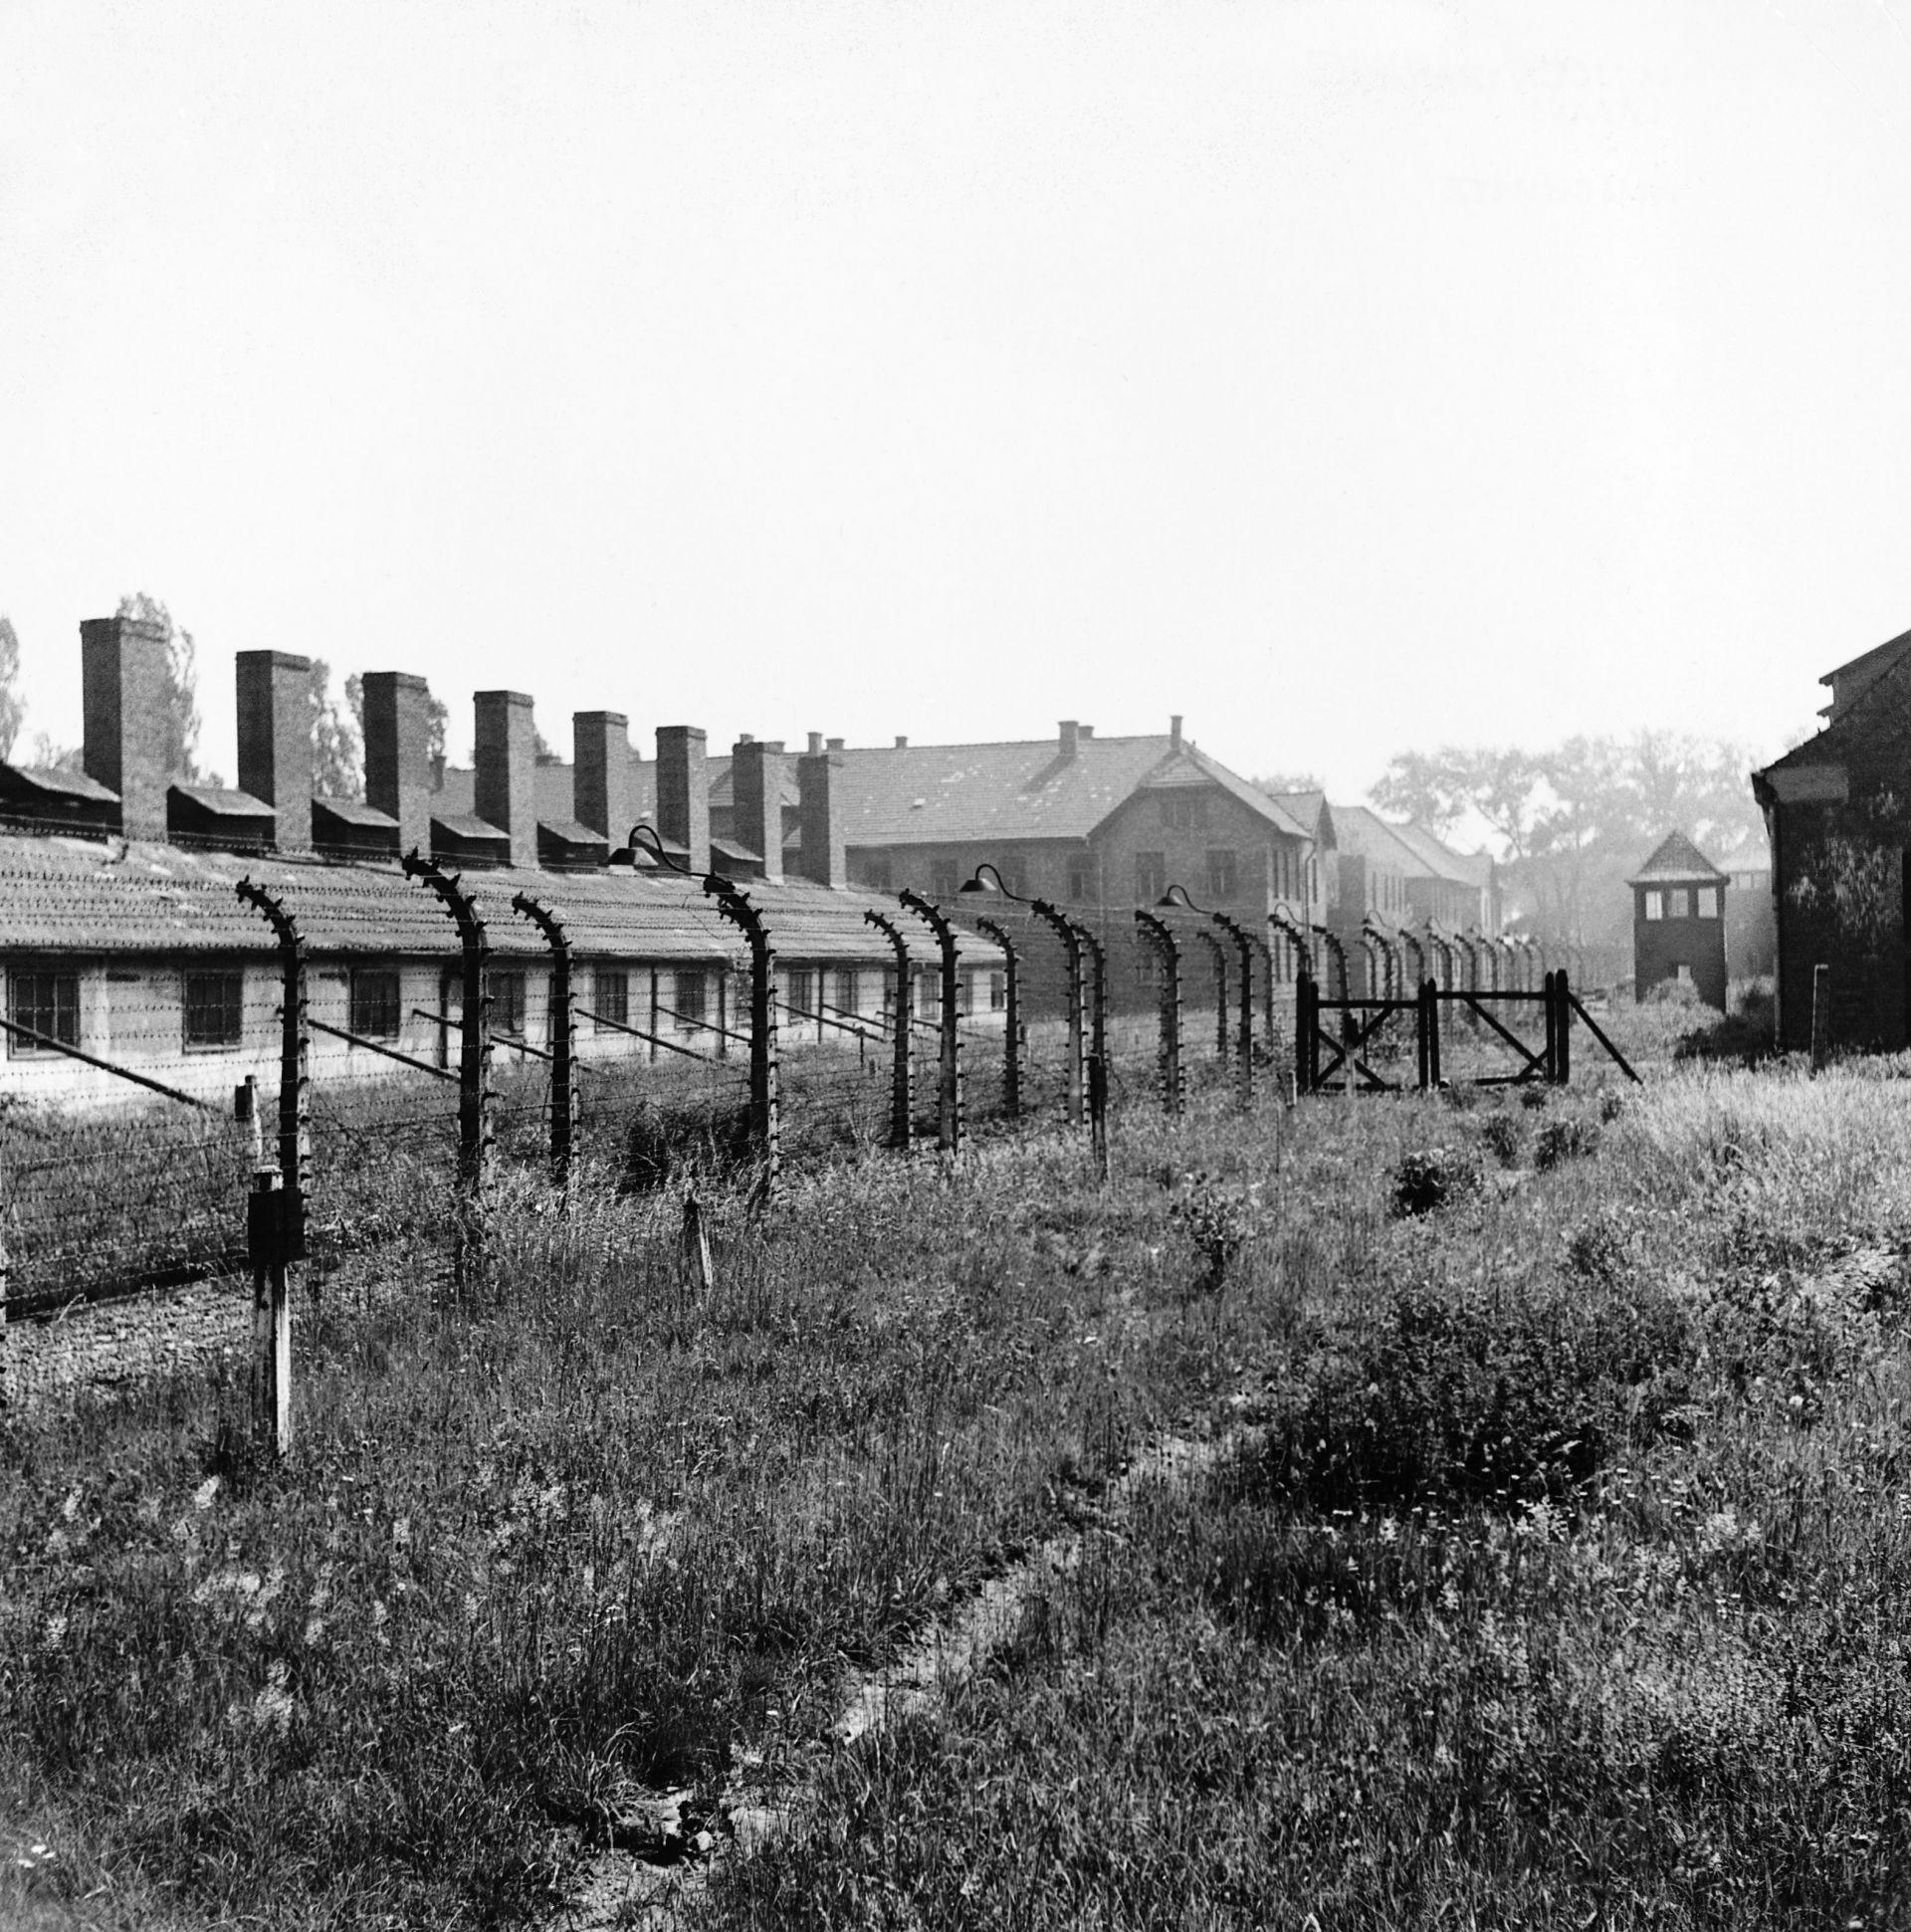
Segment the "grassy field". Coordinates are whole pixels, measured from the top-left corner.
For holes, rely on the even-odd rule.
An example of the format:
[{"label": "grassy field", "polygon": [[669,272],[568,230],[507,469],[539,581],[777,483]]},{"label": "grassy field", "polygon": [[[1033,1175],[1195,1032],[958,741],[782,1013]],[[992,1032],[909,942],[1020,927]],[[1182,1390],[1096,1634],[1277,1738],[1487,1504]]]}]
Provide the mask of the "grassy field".
[{"label": "grassy field", "polygon": [[[1911,1110],[1895,1063],[1828,1073],[1688,1073],[1547,1099],[1321,1101],[1239,1117],[1213,1095],[1177,1130],[1137,1109],[1118,1118],[1110,1188],[1077,1143],[1037,1139],[980,1148],[959,1172],[877,1160],[797,1178],[771,1210],[716,1204],[718,1290],[694,1306],[681,1290],[675,1200],[587,1187],[568,1215],[528,1177],[513,1181],[489,1282],[454,1301],[427,1245],[405,1253],[415,1295],[352,1315],[331,1297],[300,1334],[300,1453],[285,1470],[254,1466],[229,1428],[244,1392],[217,1371],[0,1428],[0,1903],[7,1922],[461,1926],[549,1918],[593,1829],[635,1784],[715,1795],[739,1752],[817,1768],[807,1828],[720,1871],[706,1915],[720,1925],[1889,1925],[1911,1912],[1911,1785],[1902,1313],[1911,1237]],[[1090,1524],[1079,1565],[947,1702],[845,1751],[828,1743],[845,1686],[1066,1520]],[[1145,1488],[1124,1520],[1095,1532],[1097,1495],[1151,1431],[1252,1431],[1192,1489]]]}]

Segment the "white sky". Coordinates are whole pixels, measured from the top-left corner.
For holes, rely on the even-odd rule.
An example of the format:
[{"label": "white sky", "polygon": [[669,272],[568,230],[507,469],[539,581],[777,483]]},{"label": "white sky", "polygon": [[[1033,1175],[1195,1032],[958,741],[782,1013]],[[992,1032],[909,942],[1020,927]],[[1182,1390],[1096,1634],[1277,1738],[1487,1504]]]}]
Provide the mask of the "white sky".
[{"label": "white sky", "polygon": [[866,743],[1039,737],[1070,715],[1109,733],[1165,729],[1168,714],[1243,772],[1311,765],[1351,797],[1401,748],[1666,726],[1779,748],[1816,709],[1818,673],[1911,625],[1911,0],[1592,4],[930,4],[196,6],[0,0],[0,604],[22,634],[32,729],[79,738],[79,623],[137,587],[163,598],[199,640],[209,761],[233,774],[232,652],[267,645],[429,676],[467,748],[474,688],[530,690],[544,734],[566,751],[574,708],[624,709],[646,751],[658,723]]}]

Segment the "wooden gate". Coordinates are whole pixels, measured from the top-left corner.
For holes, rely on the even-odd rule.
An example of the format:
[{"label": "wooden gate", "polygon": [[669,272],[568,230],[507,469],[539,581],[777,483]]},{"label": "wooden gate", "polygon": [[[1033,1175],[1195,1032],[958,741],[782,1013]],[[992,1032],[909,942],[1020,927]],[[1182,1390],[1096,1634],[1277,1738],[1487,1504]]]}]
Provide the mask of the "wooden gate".
[{"label": "wooden gate", "polygon": [[[1576,1016],[1631,1081],[1639,1077],[1572,992],[1565,969],[1546,972],[1540,992],[1447,987],[1425,978],[1412,998],[1325,998],[1313,976],[1304,973],[1296,984],[1296,1086],[1300,1093],[1424,1091],[1450,1084],[1480,1085],[1568,1084],[1572,1075],[1572,1023]],[[1474,1036],[1512,1054],[1511,1069],[1472,1075],[1459,1083],[1447,1079],[1442,1066],[1442,1008],[1457,1008],[1477,1022]],[[1373,1046],[1394,1015],[1410,1015],[1414,1039],[1414,1078],[1376,1069]],[[1539,1007],[1544,1036],[1538,1046],[1523,1040],[1507,1021],[1530,1007]],[[1494,1008],[1511,1009],[1504,1020]]]}]

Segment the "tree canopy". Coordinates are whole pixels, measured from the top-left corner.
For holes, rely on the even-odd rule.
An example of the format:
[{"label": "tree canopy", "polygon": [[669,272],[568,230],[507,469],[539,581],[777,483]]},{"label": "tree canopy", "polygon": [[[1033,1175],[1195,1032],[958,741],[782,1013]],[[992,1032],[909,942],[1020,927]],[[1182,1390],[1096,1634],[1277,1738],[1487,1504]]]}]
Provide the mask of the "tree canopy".
[{"label": "tree canopy", "polygon": [[1580,942],[1612,937],[1631,917],[1622,882],[1669,830],[1681,829],[1715,857],[1763,836],[1748,777],[1754,758],[1744,747],[1667,732],[1642,731],[1627,740],[1577,736],[1541,751],[1499,747],[1453,747],[1396,755],[1370,795],[1380,810],[1421,820],[1447,836],[1470,826],[1487,830],[1521,907],[1541,931]]},{"label": "tree canopy", "polygon": [[165,769],[188,783],[219,783],[218,775],[202,768],[197,758],[201,721],[196,694],[196,649],[192,634],[176,624],[164,602],[142,592],[131,592],[120,599],[116,615],[159,624],[165,635],[165,677],[161,700],[166,722]]}]

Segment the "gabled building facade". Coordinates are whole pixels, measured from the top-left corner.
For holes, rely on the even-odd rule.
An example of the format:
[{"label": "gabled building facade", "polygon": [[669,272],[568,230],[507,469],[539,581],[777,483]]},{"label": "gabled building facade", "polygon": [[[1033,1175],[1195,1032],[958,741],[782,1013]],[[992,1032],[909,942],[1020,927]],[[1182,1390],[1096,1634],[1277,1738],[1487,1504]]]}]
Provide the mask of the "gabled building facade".
[{"label": "gabled building facade", "polygon": [[1634,1000],[1643,1002],[1654,986],[1668,982],[1689,984],[1706,1003],[1724,1011],[1727,1003],[1726,901],[1730,880],[1682,832],[1669,833],[1628,884],[1634,893]]},{"label": "gabled building facade", "polygon": [[1911,632],[1823,675],[1832,695],[1823,730],[1752,777],[1771,845],[1778,1046],[1803,1051],[1811,1041],[1812,980],[1817,965],[1828,967],[1828,1039],[1834,1047],[1898,1049],[1911,1042],[1911,946],[1907,946],[1907,882],[1911,877]]}]

